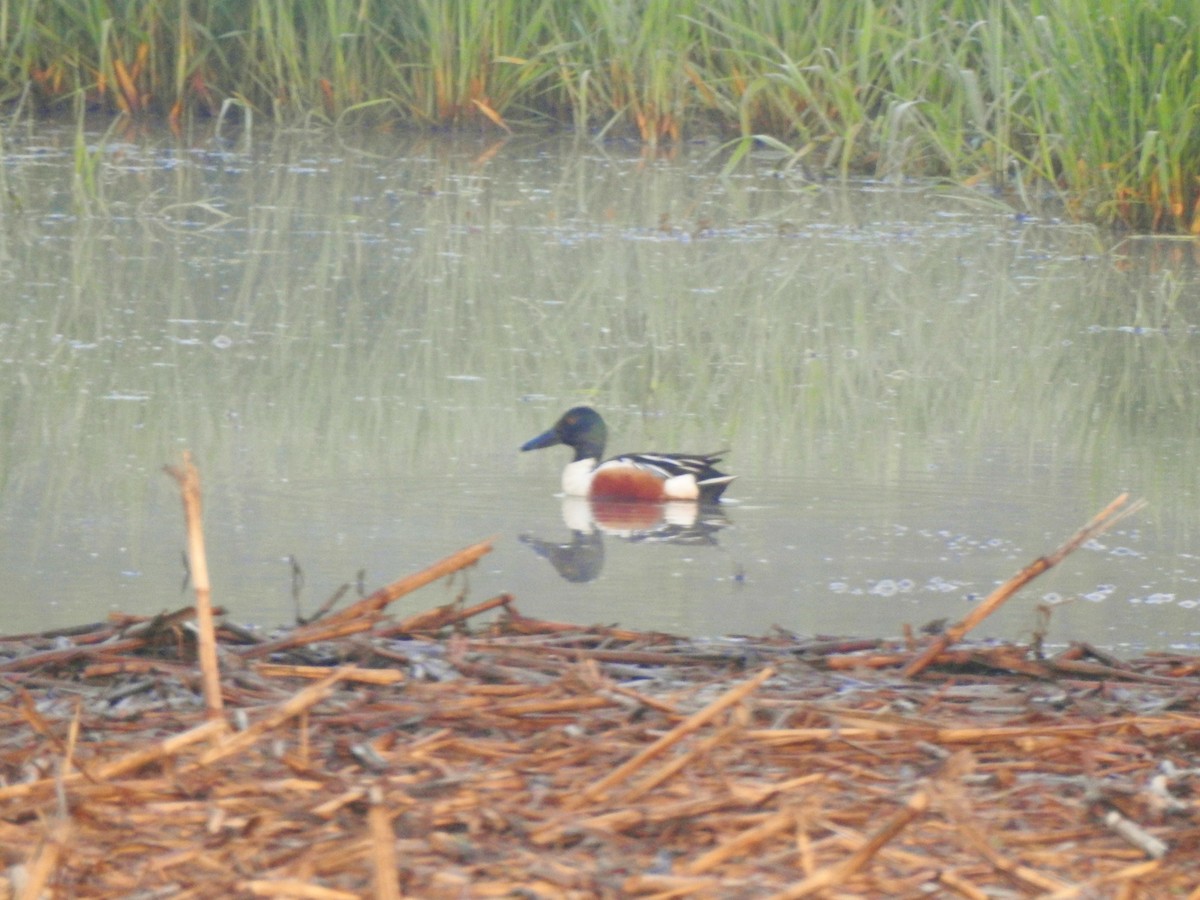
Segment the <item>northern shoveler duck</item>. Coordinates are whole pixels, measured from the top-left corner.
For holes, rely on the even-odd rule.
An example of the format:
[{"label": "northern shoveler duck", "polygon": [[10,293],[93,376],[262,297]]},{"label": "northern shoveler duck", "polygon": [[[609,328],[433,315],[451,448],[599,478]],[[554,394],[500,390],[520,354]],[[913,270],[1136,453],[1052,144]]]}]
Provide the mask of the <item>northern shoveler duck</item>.
[{"label": "northern shoveler duck", "polygon": [[724,474],[713,467],[721,459],[719,454],[679,454],[639,453],[622,455],[600,462],[607,436],[607,428],[601,416],[591,407],[579,406],[565,412],[551,429],[524,444],[520,450],[526,451],[564,444],[574,449],[575,457],[563,470],[562,487],[565,495],[620,500],[660,502],[670,500],[686,500],[715,504],[735,476]]}]

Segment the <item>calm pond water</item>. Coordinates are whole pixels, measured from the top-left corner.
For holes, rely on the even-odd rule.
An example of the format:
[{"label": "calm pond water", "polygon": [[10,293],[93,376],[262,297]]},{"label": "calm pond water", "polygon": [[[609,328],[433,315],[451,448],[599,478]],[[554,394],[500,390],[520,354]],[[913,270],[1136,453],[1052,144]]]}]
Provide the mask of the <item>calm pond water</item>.
[{"label": "calm pond water", "polygon": [[[1200,291],[1190,243],[1125,241],[1052,220],[1017,216],[1001,197],[941,185],[814,184],[765,156],[723,178],[716,146],[692,143],[665,157],[548,137],[511,140],[369,134],[197,134],[181,142],[159,133],[89,134],[87,170],[75,177],[73,132],[43,126],[4,134],[0,242],[0,632],[16,633],[183,606],[182,518],[173,482],[160,469],[190,447],[201,469],[214,597],[236,620],[274,626],[294,618],[290,556],[304,573],[299,606],[308,614],[344,582],[372,588],[490,535],[497,547],[470,575],[398,602],[401,615],[464,595],[475,601],[509,590],[525,614],[694,634],[763,633],[775,625],[804,634],[893,635],[941,617],[959,618],[998,582],[1058,543],[1125,489],[1151,505],[1012,599],[981,634],[1027,638],[1045,606],[1051,643],[1083,638],[1123,652],[1200,646],[1200,466],[1197,459]],[[739,475],[719,516],[669,509],[661,522],[631,522],[557,497],[563,447],[522,455],[517,448],[577,402],[594,404],[608,418],[611,450],[728,450],[725,467]]]}]

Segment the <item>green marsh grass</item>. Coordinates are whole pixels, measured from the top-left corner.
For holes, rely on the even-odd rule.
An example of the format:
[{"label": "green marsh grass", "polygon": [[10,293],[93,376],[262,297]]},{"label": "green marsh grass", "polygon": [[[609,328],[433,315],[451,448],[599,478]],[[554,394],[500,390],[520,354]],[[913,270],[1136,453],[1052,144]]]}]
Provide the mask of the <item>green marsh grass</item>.
[{"label": "green marsh grass", "polygon": [[1060,0],[1033,5],[1042,13],[1019,30],[1018,41],[1030,67],[1043,73],[1037,90],[1030,90],[1027,104],[1035,125],[1026,141],[1044,169],[1054,166],[1080,215],[1105,221],[1122,221],[1140,229],[1168,229],[1200,234],[1200,187],[1197,180],[1200,137],[1200,62],[1196,38],[1200,31],[1200,5],[1182,0],[1165,0],[1155,4],[1122,3],[1117,0]]},{"label": "green marsh grass", "polygon": [[837,0],[736,2],[732,0],[421,0],[400,5],[353,0],[207,0],[133,0],[116,6],[101,0],[0,0],[0,100],[21,111],[83,108],[133,116],[162,116],[178,128],[186,117],[237,112],[280,123],[405,123],[519,129],[550,120],[600,138],[628,134],[654,146],[698,135],[719,138],[733,166],[762,143],[786,152],[787,163],[819,173],[884,177],[930,176],[990,185],[1028,207],[1046,198],[1064,202],[1078,218],[1139,229],[1200,233],[1200,74],[1195,37],[1200,31],[1200,5],[1191,0]]}]

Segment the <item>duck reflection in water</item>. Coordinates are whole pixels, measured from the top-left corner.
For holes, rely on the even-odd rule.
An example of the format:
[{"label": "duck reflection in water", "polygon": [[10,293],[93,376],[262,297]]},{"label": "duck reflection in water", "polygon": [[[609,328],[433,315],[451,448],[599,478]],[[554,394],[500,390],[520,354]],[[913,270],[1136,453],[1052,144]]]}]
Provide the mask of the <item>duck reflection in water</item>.
[{"label": "duck reflection in water", "polygon": [[720,454],[654,453],[630,453],[603,460],[608,426],[593,408],[581,406],[566,411],[550,429],[523,444],[522,452],[566,444],[575,454],[562,472],[563,518],[573,537],[569,543],[546,541],[526,535],[520,539],[553,564],[564,578],[575,583],[595,580],[604,565],[603,535],[610,535],[627,541],[716,545],[715,533],[727,523],[717,505],[723,492],[736,477],[717,470]]},{"label": "duck reflection in water", "polygon": [[548,560],[565,580],[576,584],[595,580],[603,570],[605,556],[604,539],[606,535],[633,543],[667,543],[691,546],[718,546],[716,534],[729,523],[723,512],[715,506],[683,501],[655,503],[603,500],[569,496],[562,498],[562,517],[572,536],[568,542],[545,540],[526,534],[520,536],[520,541]]}]

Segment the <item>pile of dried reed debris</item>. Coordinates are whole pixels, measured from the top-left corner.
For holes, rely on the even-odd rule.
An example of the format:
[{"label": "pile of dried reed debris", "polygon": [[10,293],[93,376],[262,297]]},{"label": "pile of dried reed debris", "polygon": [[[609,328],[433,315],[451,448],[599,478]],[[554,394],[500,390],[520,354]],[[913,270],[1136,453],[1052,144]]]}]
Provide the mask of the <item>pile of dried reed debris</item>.
[{"label": "pile of dried reed debris", "polygon": [[814,895],[848,897],[1200,897],[1200,659],[1162,656],[1126,663],[1080,647],[1051,659],[1018,645],[961,646],[961,624],[934,638],[881,641],[804,640],[782,632],[758,639],[697,640],[530,620],[505,595],[470,608],[452,604],[397,623],[382,616],[388,602],[487,553],[485,541],[321,620],[268,638],[211,619],[200,543],[190,546],[199,606],[162,619],[115,621],[73,631],[0,641],[0,897],[800,897]]}]

